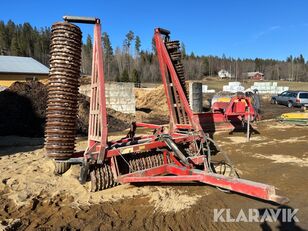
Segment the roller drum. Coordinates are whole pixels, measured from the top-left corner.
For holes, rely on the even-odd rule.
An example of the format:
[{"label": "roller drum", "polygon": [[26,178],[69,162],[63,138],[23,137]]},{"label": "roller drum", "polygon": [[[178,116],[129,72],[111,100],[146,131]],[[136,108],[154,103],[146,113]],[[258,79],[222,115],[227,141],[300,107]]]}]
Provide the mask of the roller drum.
[{"label": "roller drum", "polygon": [[80,28],[73,24],[66,22],[58,22],[53,25],[51,29],[50,56],[50,66],[48,86],[47,116],[47,120],[45,132],[45,143],[46,155],[51,158],[62,160],[70,158],[75,150],[76,125],[78,109],[78,99],[79,83],[81,60],[81,44],[82,34]]}]

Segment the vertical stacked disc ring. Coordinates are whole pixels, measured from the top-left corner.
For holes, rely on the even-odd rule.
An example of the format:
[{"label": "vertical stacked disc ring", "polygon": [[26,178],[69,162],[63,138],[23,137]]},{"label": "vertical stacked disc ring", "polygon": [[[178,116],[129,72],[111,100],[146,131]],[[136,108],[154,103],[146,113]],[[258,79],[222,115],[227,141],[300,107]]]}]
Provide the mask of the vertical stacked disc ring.
[{"label": "vertical stacked disc ring", "polygon": [[81,44],[82,34],[80,28],[73,24],[65,22],[58,22],[53,25],[51,29],[50,58],[50,68],[48,86],[47,119],[45,134],[45,144],[46,154],[48,157],[61,160],[70,158],[75,150],[76,125],[78,108],[78,97],[81,57]]}]

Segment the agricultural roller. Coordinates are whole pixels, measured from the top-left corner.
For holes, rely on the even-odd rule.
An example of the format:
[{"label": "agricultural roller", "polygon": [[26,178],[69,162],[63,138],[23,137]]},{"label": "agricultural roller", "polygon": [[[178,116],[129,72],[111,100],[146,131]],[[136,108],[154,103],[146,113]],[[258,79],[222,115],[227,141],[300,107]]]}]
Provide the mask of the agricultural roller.
[{"label": "agricultural roller", "polygon": [[[154,33],[155,43],[170,116],[169,126],[144,123],[133,122],[129,132],[120,139],[116,140],[108,140],[108,132],[103,63],[103,56],[101,40],[101,28],[100,19],[69,16],[64,16],[64,22],[54,24],[52,28],[51,61],[49,88],[49,97],[47,115],[46,142],[46,155],[56,161],[56,173],[61,174],[68,170],[70,164],[77,164],[81,165],[79,181],[83,184],[90,179],[91,183],[91,191],[98,191],[126,183],[147,182],[199,182],[226,190],[268,201],[280,203],[286,202],[287,198],[276,195],[275,186],[255,182],[239,178],[232,164],[206,132],[200,123],[200,116],[192,112],[187,99],[187,92],[185,86],[184,70],[179,51],[179,41],[170,41],[170,31],[156,27]],[[79,73],[77,70],[80,66],[80,31],[77,26],[71,23],[85,23],[94,25],[94,38],[89,121],[88,145],[85,151],[79,152],[74,151],[74,144],[75,140],[73,127],[76,122],[76,100],[78,96],[77,90]],[[151,135],[138,135],[138,128],[153,130]],[[221,161],[214,161],[216,156],[222,156]],[[54,49],[62,47],[61,52]],[[59,26],[61,30],[55,29]]]}]

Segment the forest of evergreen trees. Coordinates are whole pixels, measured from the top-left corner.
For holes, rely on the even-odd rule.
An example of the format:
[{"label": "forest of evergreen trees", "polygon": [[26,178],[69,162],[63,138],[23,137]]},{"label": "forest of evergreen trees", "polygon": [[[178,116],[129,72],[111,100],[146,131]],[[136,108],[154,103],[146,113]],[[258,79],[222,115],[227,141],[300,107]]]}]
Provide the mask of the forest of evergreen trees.
[{"label": "forest of evergreen trees", "polygon": [[[222,69],[228,70],[238,80],[245,78],[247,72],[256,71],[264,72],[266,80],[308,81],[308,64],[302,55],[295,57],[289,56],[285,60],[263,59],[258,58],[254,59],[237,59],[223,55],[221,57],[208,55],[206,56],[197,56],[192,53],[186,55],[185,46],[182,42],[182,55],[187,79],[202,79],[207,76],[217,76],[218,71]],[[160,82],[160,76],[158,63],[155,52],[155,44],[152,42],[152,51],[141,50],[141,41],[139,36],[132,31],[128,31],[123,40],[123,45],[120,47],[113,47],[108,35],[105,31],[102,35],[102,39],[104,51],[104,66],[105,76],[107,80],[119,81],[146,82]],[[10,20],[6,23],[0,20],[0,55],[25,56],[30,56],[48,66],[49,58],[49,49],[50,27],[40,28],[32,27],[29,23],[17,24]],[[82,74],[90,74],[91,69],[92,49],[92,37],[88,35],[82,48],[82,66],[81,70]],[[148,43],[152,41],[144,41]]]}]

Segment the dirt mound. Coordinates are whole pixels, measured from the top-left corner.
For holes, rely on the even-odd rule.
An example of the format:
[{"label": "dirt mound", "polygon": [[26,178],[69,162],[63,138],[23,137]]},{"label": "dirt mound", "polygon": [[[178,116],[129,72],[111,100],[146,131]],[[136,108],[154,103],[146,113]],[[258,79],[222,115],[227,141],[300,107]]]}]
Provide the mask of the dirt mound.
[{"label": "dirt mound", "polygon": [[1,92],[0,93],[0,135],[18,135],[23,136],[36,137],[43,136],[44,132],[45,115],[45,111],[47,98],[47,91],[45,86],[38,82],[32,81],[24,83],[16,82],[7,89]]},{"label": "dirt mound", "polygon": [[27,97],[32,103],[32,105],[36,114],[40,117],[45,117],[46,106],[47,100],[47,89],[45,85],[40,82],[36,81],[28,81],[26,82],[16,82],[11,85],[8,89],[9,91],[17,93],[18,95]]},{"label": "dirt mound", "polygon": [[146,111],[147,110],[153,111],[160,114],[164,115],[168,115],[168,109],[164,88],[162,85],[158,87],[153,89],[154,88],[143,88],[135,89],[136,99],[136,107],[137,109]]},{"label": "dirt mound", "polygon": [[109,108],[107,108],[108,118],[108,130],[112,132],[116,131],[120,131],[129,128],[131,123],[134,121],[135,121],[135,116],[131,114],[127,114],[119,112]]},{"label": "dirt mound", "polygon": [[83,76],[81,76],[80,81],[81,86],[82,85],[91,84],[91,76],[85,75]]},{"label": "dirt mound", "polygon": [[[132,123],[135,119],[134,115],[122,113],[109,108],[107,108],[108,130],[111,132],[120,131],[126,129],[130,127],[131,121]],[[84,95],[80,94],[79,99],[79,108],[77,121],[77,125],[78,133],[83,134],[87,134],[88,130],[89,122],[88,124],[89,118],[90,102],[90,98]]]},{"label": "dirt mound", "polygon": [[88,126],[89,114],[90,106],[89,97],[81,94],[80,93],[79,98],[77,121],[77,133],[82,134],[87,134],[88,132]]},{"label": "dirt mound", "polygon": [[137,121],[139,121],[147,123],[162,124],[166,124],[169,122],[168,109],[166,98],[163,85],[160,86],[155,88],[136,88],[135,90],[136,102],[136,117]]},{"label": "dirt mound", "polygon": [[[0,136],[11,135],[15,135],[33,137],[40,137],[44,136],[44,129],[46,116],[47,94],[47,86],[37,81],[31,81],[27,82],[15,82],[7,89],[1,92],[0,93]],[[130,124],[134,119],[133,115],[124,114],[111,109],[107,109],[109,130],[112,131],[119,131],[128,128]],[[88,131],[89,107],[90,109],[89,97],[79,94],[79,109],[77,119],[77,130],[78,134],[86,135]]]}]

